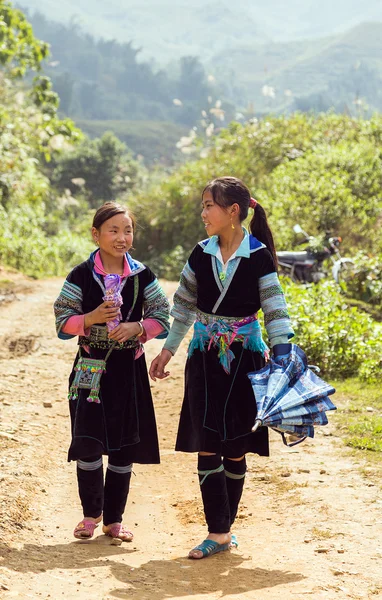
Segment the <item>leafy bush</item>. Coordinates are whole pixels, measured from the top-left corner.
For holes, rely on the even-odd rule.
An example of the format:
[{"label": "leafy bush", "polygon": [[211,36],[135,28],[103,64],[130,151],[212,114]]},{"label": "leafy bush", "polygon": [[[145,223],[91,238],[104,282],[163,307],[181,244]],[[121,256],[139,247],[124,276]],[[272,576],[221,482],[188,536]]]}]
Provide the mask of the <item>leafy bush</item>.
[{"label": "leafy bush", "polygon": [[295,334],[295,342],[303,348],[307,355],[309,362],[320,367],[322,374],[329,377],[344,378],[360,373],[365,379],[372,380],[379,367],[382,350],[381,336],[377,329],[377,324],[366,314],[354,307],[349,306],[335,284],[329,281],[310,286],[299,286],[284,279],[283,284]]},{"label": "leafy bush", "polygon": [[362,139],[357,142],[343,142],[335,146],[324,144],[314,147],[295,161],[285,162],[276,168],[265,183],[261,198],[269,209],[272,224],[277,225],[277,241],[284,248],[289,248],[294,238],[292,227],[294,223],[298,223],[312,235],[327,231],[342,236],[345,250],[354,252],[354,247],[361,247],[369,251],[382,249],[382,236],[379,224],[382,211],[382,201],[380,192],[382,185],[382,153],[371,140]]},{"label": "leafy bush", "polygon": [[180,166],[174,173],[165,175],[160,182],[155,181],[136,196],[134,200],[143,230],[142,235],[137,237],[137,248],[142,256],[150,254],[147,242],[148,238],[160,254],[180,245],[190,249],[204,235],[199,212],[201,192],[207,181],[217,176],[230,175],[242,178],[253,194],[265,208],[274,232],[278,248],[290,249],[294,240],[293,225],[297,222],[312,235],[324,234],[327,229],[343,237],[345,252],[351,256],[357,247],[375,253],[382,251],[382,229],[380,225],[382,206],[380,191],[382,184],[382,118],[377,116],[370,120],[354,119],[344,115],[327,114],[318,116],[295,114],[288,117],[272,117],[243,125],[233,123],[214,138],[211,146],[201,159]]},{"label": "leafy bush", "polygon": [[69,230],[61,220],[58,233],[53,237],[46,234],[44,230],[46,217],[42,208],[26,205],[13,207],[6,212],[4,208],[0,207],[0,259],[3,263],[19,270],[30,276],[37,277],[47,277],[55,275],[65,275],[72,266],[85,260],[93,247],[89,237],[81,236]]},{"label": "leafy bush", "polygon": [[356,254],[353,258],[355,265],[351,278],[346,280],[346,294],[361,301],[369,303],[382,309],[382,255],[374,256],[365,253],[361,251]]},{"label": "leafy bush", "polygon": [[180,274],[183,267],[188,258],[188,254],[182,246],[178,245],[171,251],[155,257],[151,257],[149,261],[150,266],[155,272],[157,276],[171,281],[175,281],[179,280]]},{"label": "leafy bush", "polygon": [[[362,363],[359,369],[359,375],[361,379],[370,383],[380,383],[381,379],[382,367],[382,344],[379,340],[379,344],[377,341],[370,349],[368,355]],[[382,330],[380,330],[380,339],[382,335]]]},{"label": "leafy bush", "polygon": [[57,159],[55,167],[51,176],[52,181],[61,193],[67,188],[73,193],[82,191],[86,196],[91,207],[97,208],[104,201],[115,200],[120,195],[134,188],[138,179],[139,165],[131,156],[126,146],[111,132],[105,132],[101,138],[93,140],[85,139],[75,148],[62,153]]}]

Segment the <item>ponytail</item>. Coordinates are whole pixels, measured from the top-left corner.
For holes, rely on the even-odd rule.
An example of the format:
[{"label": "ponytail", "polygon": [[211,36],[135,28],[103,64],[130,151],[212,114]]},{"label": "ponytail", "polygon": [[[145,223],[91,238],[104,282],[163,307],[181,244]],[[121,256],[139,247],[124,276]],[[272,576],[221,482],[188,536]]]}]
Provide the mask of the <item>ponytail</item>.
[{"label": "ponytail", "polygon": [[202,193],[202,199],[205,192],[210,192],[215,203],[224,209],[226,209],[235,203],[239,204],[240,212],[240,223],[247,219],[249,207],[254,210],[254,215],[250,223],[250,231],[257,239],[265,245],[272,255],[276,270],[278,264],[276,252],[272,233],[268,224],[265,211],[262,207],[251,195],[247,186],[239,178],[225,176],[214,179],[207,184]]},{"label": "ponytail", "polygon": [[266,245],[272,256],[275,264],[276,270],[278,265],[277,256],[274,241],[272,233],[268,223],[265,211],[261,205],[257,202],[256,206],[254,210],[254,215],[251,220],[250,225],[250,230],[253,236],[257,238],[261,242]]}]

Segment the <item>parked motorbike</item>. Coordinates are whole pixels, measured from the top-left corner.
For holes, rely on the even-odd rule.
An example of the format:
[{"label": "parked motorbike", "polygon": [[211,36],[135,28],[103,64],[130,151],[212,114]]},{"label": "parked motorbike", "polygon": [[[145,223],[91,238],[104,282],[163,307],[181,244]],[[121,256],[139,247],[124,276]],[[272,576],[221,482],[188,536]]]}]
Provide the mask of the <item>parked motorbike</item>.
[{"label": "parked motorbike", "polygon": [[342,257],[340,251],[339,247],[342,241],[341,237],[327,237],[323,246],[319,248],[314,244],[315,238],[306,233],[297,223],[293,228],[295,234],[304,235],[300,244],[307,244],[304,250],[292,252],[286,251],[281,251],[277,252],[280,273],[289,276],[294,282],[309,283],[317,283],[322,279],[327,277],[327,273],[324,267],[324,262],[329,259],[333,262],[331,271],[332,276],[337,283],[345,282],[354,270],[355,266],[351,259]]}]

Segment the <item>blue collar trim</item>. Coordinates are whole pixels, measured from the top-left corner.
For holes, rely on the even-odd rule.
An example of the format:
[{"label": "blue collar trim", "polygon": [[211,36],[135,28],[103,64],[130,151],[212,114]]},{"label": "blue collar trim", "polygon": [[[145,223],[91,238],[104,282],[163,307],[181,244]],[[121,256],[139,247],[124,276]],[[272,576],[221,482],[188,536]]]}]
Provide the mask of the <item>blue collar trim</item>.
[{"label": "blue collar trim", "polygon": [[[235,256],[238,257],[249,258],[252,253],[262,248],[266,248],[266,246],[262,243],[255,237],[251,234],[243,227],[244,237],[240,245],[236,251]],[[219,249],[219,237],[215,235],[208,238],[198,243],[203,249],[204,252],[211,255],[216,257]]]}]

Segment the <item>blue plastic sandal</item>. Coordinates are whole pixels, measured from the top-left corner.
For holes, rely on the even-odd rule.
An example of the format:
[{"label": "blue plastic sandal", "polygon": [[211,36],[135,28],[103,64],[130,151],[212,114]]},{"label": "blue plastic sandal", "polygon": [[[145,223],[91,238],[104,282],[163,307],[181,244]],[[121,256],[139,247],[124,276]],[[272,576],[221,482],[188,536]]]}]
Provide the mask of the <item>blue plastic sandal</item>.
[{"label": "blue plastic sandal", "polygon": [[212,540],[206,539],[202,543],[191,550],[191,552],[198,551],[202,551],[202,556],[200,557],[189,556],[189,558],[197,560],[204,558],[222,551],[229,550],[229,543],[224,544],[220,544]]},{"label": "blue plastic sandal", "polygon": [[231,534],[231,538],[230,547],[233,548],[238,548],[238,542],[237,538],[235,534]]}]

